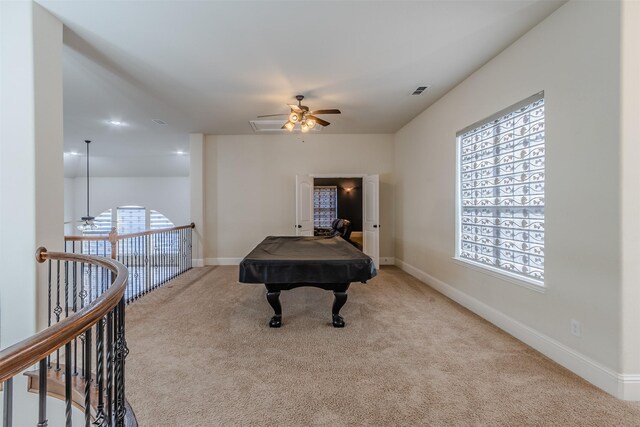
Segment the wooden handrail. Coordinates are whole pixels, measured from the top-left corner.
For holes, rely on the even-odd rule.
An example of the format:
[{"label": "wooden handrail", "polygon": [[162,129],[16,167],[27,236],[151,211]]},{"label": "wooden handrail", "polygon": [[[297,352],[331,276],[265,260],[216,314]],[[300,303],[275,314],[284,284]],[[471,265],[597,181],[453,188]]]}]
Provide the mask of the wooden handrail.
[{"label": "wooden handrail", "polygon": [[50,252],[41,247],[36,252],[36,260],[41,263],[47,260],[55,260],[87,263],[100,266],[113,272],[116,276],[111,286],[98,298],[77,312],[42,331],[28,338],[5,349],[0,352],[0,382],[4,382],[30,367],[90,328],[99,320],[113,310],[123,297],[126,289],[128,278],[128,272],[125,266],[117,261],[101,257],[59,252]]},{"label": "wooden handrail", "polygon": [[195,224],[191,222],[191,224],[183,226],[179,226],[168,228],[159,229],[153,230],[149,230],[141,232],[128,234],[118,234],[117,236],[118,240],[148,235],[156,234],[164,232],[172,231],[191,228],[195,228]]},{"label": "wooden handrail", "polygon": [[111,241],[112,239],[121,240],[136,237],[148,235],[156,234],[164,232],[180,230],[190,228],[195,228],[195,224],[193,223],[187,225],[153,230],[149,230],[141,232],[128,234],[118,234],[113,232],[108,235],[104,236],[64,236],[65,241]]}]

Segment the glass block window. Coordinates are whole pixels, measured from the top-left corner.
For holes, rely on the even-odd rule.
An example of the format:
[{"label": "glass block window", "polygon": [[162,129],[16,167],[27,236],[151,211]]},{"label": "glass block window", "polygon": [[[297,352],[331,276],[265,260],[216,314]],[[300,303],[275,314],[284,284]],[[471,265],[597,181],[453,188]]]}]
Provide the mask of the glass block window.
[{"label": "glass block window", "polygon": [[330,227],[333,220],[337,218],[337,186],[314,186],[314,193],[313,201],[314,205],[314,227]]},{"label": "glass block window", "polygon": [[541,285],[544,280],[544,196],[545,174],[545,117],[544,94],[541,92],[509,108],[458,133],[458,167],[459,177],[457,258],[473,262],[494,270],[511,273]]}]

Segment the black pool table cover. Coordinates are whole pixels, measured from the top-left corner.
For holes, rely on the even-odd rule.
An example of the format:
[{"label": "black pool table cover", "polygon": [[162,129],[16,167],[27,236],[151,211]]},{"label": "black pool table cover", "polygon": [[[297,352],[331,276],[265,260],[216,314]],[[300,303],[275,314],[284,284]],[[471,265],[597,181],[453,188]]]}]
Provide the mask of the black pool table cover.
[{"label": "black pool table cover", "polygon": [[313,283],[318,284],[364,282],[376,276],[377,272],[373,260],[365,254],[340,237],[275,236],[269,236],[252,250],[240,263],[239,276],[239,281],[243,283],[287,283],[294,284]]}]

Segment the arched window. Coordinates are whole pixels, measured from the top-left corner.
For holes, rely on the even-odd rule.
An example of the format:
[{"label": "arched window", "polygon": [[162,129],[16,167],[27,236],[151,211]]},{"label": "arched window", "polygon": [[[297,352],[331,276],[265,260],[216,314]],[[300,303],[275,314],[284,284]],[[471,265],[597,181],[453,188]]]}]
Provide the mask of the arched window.
[{"label": "arched window", "polygon": [[[149,235],[126,237],[129,235],[149,230],[158,230],[175,227],[174,223],[161,213],[141,206],[120,206],[114,209],[108,209],[94,218],[96,229],[83,231],[84,236],[108,236],[115,227],[118,235],[115,258],[128,264],[130,281],[137,277],[145,283],[147,276],[155,283],[162,283],[172,277],[173,271],[162,267],[177,266],[176,262],[180,248],[180,238],[177,232],[153,233]],[[85,240],[81,242],[80,253],[108,257],[112,257],[112,242],[104,237],[99,240]],[[85,267],[83,275],[91,276],[89,283],[94,284],[88,292],[98,294],[98,269]]]},{"label": "arched window", "polygon": [[166,228],[170,228],[175,226],[165,215],[155,210],[150,210],[140,206],[123,206],[115,208],[115,216],[113,209],[109,209],[103,212],[95,218],[96,229],[92,230],[84,231],[82,235],[106,235],[110,233],[112,228],[116,228],[118,234],[129,234],[136,233],[148,230],[154,230]]}]

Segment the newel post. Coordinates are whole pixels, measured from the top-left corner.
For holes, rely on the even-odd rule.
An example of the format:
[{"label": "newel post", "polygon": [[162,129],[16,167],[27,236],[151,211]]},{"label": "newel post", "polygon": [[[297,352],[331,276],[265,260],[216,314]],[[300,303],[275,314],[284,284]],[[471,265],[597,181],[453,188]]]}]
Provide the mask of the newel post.
[{"label": "newel post", "polygon": [[118,238],[117,229],[113,227],[110,232],[108,236],[108,241],[110,242],[111,246],[111,258],[115,260],[116,258],[117,260],[117,242]]}]

